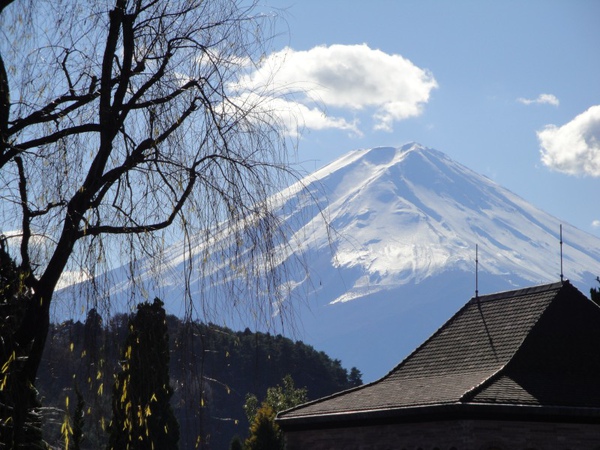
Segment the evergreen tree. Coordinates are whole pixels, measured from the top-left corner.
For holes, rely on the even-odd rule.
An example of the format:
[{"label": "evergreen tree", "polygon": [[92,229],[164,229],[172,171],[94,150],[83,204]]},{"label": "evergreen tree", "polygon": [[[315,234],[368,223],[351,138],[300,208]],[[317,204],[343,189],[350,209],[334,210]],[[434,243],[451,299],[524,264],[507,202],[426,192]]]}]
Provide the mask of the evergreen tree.
[{"label": "evergreen tree", "polygon": [[250,435],[245,444],[246,450],[276,450],[283,449],[284,445],[283,435],[275,421],[276,416],[278,412],[291,408],[307,401],[307,392],[306,388],[295,388],[293,378],[288,374],[283,379],[283,386],[279,385],[272,387],[267,390],[267,396],[259,408],[257,408],[258,402],[256,396],[252,395],[247,396],[244,408],[250,423]]},{"label": "evergreen tree", "polygon": [[[279,384],[285,391],[284,374],[291,374],[295,385],[306,387],[311,400],[353,387],[355,371],[343,369],[340,362],[305,344],[280,336],[233,330],[215,325],[183,321],[174,316],[166,316],[169,334],[171,386],[182,386],[175,391],[170,401],[180,425],[179,446],[183,449],[203,448],[228,449],[232,443],[232,436],[241,435],[242,447],[251,425],[244,412],[245,392],[255,393],[254,417],[270,387],[272,399],[275,385]],[[85,401],[85,421],[83,428],[82,450],[107,449],[110,435],[106,431],[112,416],[112,390],[105,388],[115,383],[115,374],[120,372],[123,359],[123,344],[129,334],[129,326],[135,315],[119,314],[106,320],[95,311],[90,311],[85,323],[68,321],[52,326],[38,384],[41,396],[47,405],[63,407],[65,393],[71,393],[71,408],[75,406],[73,386],[79,387]],[[61,420],[45,420],[44,435],[50,444],[58,448],[61,441]],[[75,445],[75,416],[70,414],[70,423],[73,428],[69,449]]]},{"label": "evergreen tree", "polygon": [[76,387],[75,391],[77,399],[77,403],[73,419],[73,425],[72,429],[73,439],[73,450],[81,450],[84,436],[83,427],[84,429],[84,412],[85,402],[82,395],[80,391]]},{"label": "evergreen tree", "polygon": [[231,441],[229,448],[229,450],[243,450],[244,448],[243,443],[240,437],[236,435]]},{"label": "evergreen tree", "polygon": [[250,428],[250,436],[246,441],[245,446],[246,450],[279,450],[283,449],[283,439],[279,428],[275,421],[276,413],[269,404],[264,403],[257,411]]},{"label": "evergreen tree", "polygon": [[355,387],[359,386],[363,384],[362,379],[362,374],[360,370],[355,367],[352,367],[348,378],[351,387]]},{"label": "evergreen tree", "polygon": [[178,448],[179,434],[179,427],[169,402],[173,392],[170,386],[169,375],[169,353],[166,317],[162,301],[155,299],[153,304],[145,303],[139,305],[137,313],[129,325],[129,332],[124,349],[122,363],[122,371],[116,376],[113,391],[113,417],[110,428],[109,450],[174,450]]},{"label": "evergreen tree", "polygon": [[88,312],[84,328],[84,339],[83,346],[91,364],[96,365],[101,357],[101,339],[103,332],[103,323],[102,318],[95,308],[91,308]]}]

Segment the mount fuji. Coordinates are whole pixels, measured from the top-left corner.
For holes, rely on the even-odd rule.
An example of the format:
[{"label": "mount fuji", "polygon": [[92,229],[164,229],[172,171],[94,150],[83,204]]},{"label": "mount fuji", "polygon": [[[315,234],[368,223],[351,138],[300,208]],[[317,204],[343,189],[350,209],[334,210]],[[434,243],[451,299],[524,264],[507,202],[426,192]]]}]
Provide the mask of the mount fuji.
[{"label": "mount fuji", "polygon": [[[285,286],[293,296],[304,299],[295,311],[297,330],[294,336],[340,360],[346,367],[355,366],[361,370],[366,382],[382,376],[439,327],[478,290],[482,294],[560,280],[562,263],[565,277],[586,294],[600,272],[600,240],[534,207],[518,196],[458,163],[439,151],[411,143],[398,148],[388,147],[354,150],[281,192],[280,216],[292,242],[302,242],[302,269],[289,271]],[[148,282],[147,289],[164,300],[168,310],[177,314],[177,301],[183,294],[184,276],[191,277],[191,298],[201,295],[202,275],[187,272],[183,244],[171,247],[164,253],[159,269],[145,270],[143,263],[136,283]],[[111,296],[125,295],[131,287],[125,276],[113,287]],[[561,261],[560,232],[561,223],[564,230],[563,256]],[[281,255],[282,264],[293,255]]]}]

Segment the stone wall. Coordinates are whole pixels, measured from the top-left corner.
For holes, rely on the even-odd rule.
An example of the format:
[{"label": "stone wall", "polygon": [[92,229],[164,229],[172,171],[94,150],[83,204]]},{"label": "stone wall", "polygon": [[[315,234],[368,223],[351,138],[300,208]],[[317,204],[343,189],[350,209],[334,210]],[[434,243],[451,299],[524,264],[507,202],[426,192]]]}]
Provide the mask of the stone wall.
[{"label": "stone wall", "polygon": [[362,426],[286,432],[286,450],[448,450],[600,450],[600,424],[572,424],[541,422],[519,422],[488,420],[461,420],[457,421],[441,421],[421,423]]}]

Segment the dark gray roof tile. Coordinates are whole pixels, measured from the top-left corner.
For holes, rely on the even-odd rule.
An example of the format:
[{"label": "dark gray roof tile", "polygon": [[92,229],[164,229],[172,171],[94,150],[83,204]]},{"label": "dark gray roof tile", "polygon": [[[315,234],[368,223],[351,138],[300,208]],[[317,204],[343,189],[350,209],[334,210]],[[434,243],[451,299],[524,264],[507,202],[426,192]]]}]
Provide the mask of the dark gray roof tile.
[{"label": "dark gray roof tile", "polygon": [[600,382],[590,386],[590,371],[600,376],[600,310],[571,285],[566,282],[539,286],[473,298],[427,340],[387,375],[376,382],[309,403],[280,414],[283,419],[407,408],[422,406],[461,403],[555,405],[579,406],[593,404],[600,408]]}]

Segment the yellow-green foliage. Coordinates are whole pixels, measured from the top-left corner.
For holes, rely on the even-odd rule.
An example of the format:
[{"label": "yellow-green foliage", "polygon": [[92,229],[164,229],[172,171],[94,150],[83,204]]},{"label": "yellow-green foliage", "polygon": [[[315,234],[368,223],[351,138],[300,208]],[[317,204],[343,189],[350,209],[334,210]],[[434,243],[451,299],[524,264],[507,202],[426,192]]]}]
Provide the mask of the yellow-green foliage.
[{"label": "yellow-green foliage", "polygon": [[258,409],[250,427],[250,435],[245,444],[246,450],[279,450],[283,448],[283,442],[280,430],[278,426],[275,422],[276,413],[269,404],[263,403],[261,407]]},{"label": "yellow-green foliage", "polygon": [[117,450],[151,449],[170,450],[177,449],[179,438],[179,427],[169,403],[172,393],[169,377],[169,349],[165,313],[160,300],[156,299],[153,304],[145,303],[139,306],[137,314],[131,323],[121,365],[122,371],[115,375],[113,391],[113,418],[110,425],[111,434],[108,449]]},{"label": "yellow-green foliage", "polygon": [[266,397],[259,408],[257,398],[253,395],[248,395],[244,407],[246,413],[250,424],[250,435],[245,444],[246,450],[278,450],[283,448],[283,436],[275,420],[277,413],[306,402],[308,398],[306,388],[295,388],[293,378],[288,374],[282,379],[282,385],[268,388]]}]

